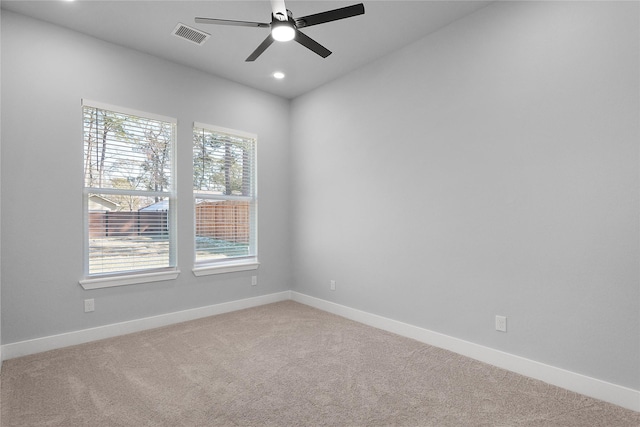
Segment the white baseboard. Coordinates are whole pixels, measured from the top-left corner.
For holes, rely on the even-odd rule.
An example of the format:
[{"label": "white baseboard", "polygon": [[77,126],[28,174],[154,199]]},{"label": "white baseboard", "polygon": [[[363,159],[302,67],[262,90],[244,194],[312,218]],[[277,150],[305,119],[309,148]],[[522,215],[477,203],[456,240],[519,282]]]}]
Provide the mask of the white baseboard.
[{"label": "white baseboard", "polygon": [[277,293],[202,307],[124,322],[8,344],[0,346],[0,361],[22,356],[155,328],[191,320],[281,301],[292,300],[371,326],[454,352],[504,369],[588,396],[640,412],[640,391],[610,383],[466,341],[415,326],[292,291],[285,291]]},{"label": "white baseboard", "polygon": [[292,291],[291,296],[292,300],[371,326],[441,348],[532,378],[575,392],[640,412],[640,391],[617,385],[497,350],[387,318]]},{"label": "white baseboard", "polygon": [[289,291],[276,293],[202,307],[133,320],[129,321],[55,335],[2,345],[0,352],[4,360],[55,349],[146,330],[210,316],[262,305],[291,299]]}]

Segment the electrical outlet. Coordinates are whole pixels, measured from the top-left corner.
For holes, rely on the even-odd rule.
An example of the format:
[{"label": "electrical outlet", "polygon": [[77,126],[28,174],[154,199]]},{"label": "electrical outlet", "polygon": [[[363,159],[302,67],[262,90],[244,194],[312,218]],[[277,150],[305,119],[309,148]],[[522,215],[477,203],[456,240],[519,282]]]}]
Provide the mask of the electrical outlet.
[{"label": "electrical outlet", "polygon": [[93,312],[95,309],[95,303],[94,299],[87,299],[85,300],[84,301],[84,312]]},{"label": "electrical outlet", "polygon": [[334,280],[330,280],[330,290],[335,291],[336,289],[336,281]]},{"label": "electrical outlet", "polygon": [[258,281],[257,280],[257,276],[252,276],[251,281],[251,285],[253,286],[257,286]]},{"label": "electrical outlet", "polygon": [[507,320],[506,316],[502,316],[496,315],[495,320],[495,330],[503,332],[507,332]]}]

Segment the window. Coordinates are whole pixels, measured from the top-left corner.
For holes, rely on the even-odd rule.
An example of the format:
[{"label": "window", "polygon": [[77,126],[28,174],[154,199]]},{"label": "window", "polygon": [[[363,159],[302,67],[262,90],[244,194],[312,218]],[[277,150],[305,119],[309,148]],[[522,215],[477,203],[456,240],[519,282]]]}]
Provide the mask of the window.
[{"label": "window", "polygon": [[201,124],[195,122],[193,138],[193,174],[195,210],[195,275],[208,274],[257,268],[257,243],[256,162],[256,136],[242,132]]},{"label": "window", "polygon": [[85,288],[94,288],[177,278],[175,244],[175,222],[174,207],[175,203],[173,161],[176,120],[83,100],[85,246],[85,279],[80,282]]}]

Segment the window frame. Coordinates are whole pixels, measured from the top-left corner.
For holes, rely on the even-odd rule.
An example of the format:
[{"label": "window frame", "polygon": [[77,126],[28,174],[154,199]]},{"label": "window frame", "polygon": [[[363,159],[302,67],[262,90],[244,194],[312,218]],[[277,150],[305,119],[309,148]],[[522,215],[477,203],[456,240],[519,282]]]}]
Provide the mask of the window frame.
[{"label": "window frame", "polygon": [[[169,189],[159,192],[169,200],[168,217],[169,247],[169,266],[165,267],[151,268],[139,270],[126,270],[110,273],[89,273],[89,215],[88,200],[91,194],[96,193],[96,187],[87,187],[83,170],[83,198],[83,276],[79,281],[80,285],[86,290],[170,280],[176,279],[180,273],[177,264],[177,232],[177,196],[176,173],[177,119],[152,113],[119,106],[112,105],[97,101],[82,99],[81,102],[83,151],[84,149],[84,111],[85,107],[109,111],[121,114],[170,123],[172,127],[172,133],[171,146],[169,151],[171,160],[170,169],[170,182]],[[145,195],[158,193],[141,190],[124,190],[123,194],[140,195]],[[116,189],[107,189],[109,193],[121,193]]]},{"label": "window frame", "polygon": [[[258,259],[258,167],[257,156],[258,136],[252,133],[199,122],[193,122],[192,133],[194,135],[197,129],[239,137],[253,140],[250,184],[251,194],[247,196],[224,195],[206,194],[198,190],[192,184],[193,204],[193,242],[194,246],[193,255],[193,266],[192,271],[195,276],[201,276],[253,270],[258,269],[260,263]],[[197,261],[196,246],[196,231],[197,227],[196,220],[196,199],[240,201],[245,200],[250,202],[249,238],[249,247],[253,249],[252,253],[244,257],[235,257],[228,259]],[[192,136],[192,154],[194,141]],[[192,162],[192,176],[194,171]]]}]

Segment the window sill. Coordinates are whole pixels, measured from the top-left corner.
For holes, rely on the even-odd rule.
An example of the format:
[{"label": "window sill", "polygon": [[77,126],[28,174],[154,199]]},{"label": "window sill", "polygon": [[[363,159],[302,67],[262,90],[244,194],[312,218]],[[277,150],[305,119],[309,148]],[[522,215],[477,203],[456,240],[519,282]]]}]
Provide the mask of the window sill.
[{"label": "window sill", "polygon": [[144,273],[125,275],[95,278],[87,278],[79,281],[80,285],[86,290],[98,289],[103,288],[129,285],[164,281],[176,279],[181,272],[178,270],[171,270],[169,271],[165,271],[149,273]]},{"label": "window sill", "polygon": [[241,262],[229,263],[222,263],[219,265],[210,265],[204,266],[194,267],[192,271],[195,276],[201,276],[217,274],[221,274],[244,271],[251,270],[257,270],[260,264],[257,260],[253,259],[251,260],[246,260]]}]

